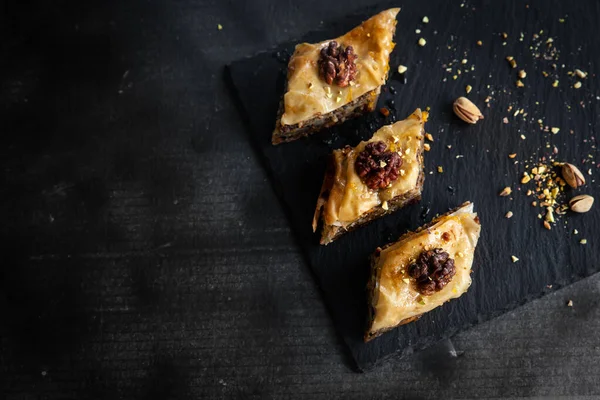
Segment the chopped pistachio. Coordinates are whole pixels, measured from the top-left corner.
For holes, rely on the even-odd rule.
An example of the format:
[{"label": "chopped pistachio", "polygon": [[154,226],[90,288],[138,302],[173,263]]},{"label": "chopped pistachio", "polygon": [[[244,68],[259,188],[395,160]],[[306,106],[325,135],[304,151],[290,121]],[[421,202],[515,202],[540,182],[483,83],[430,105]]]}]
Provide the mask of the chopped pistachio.
[{"label": "chopped pistachio", "polygon": [[426,24],[429,23],[429,18],[426,16],[424,16],[422,20],[422,22]]},{"label": "chopped pistachio", "polygon": [[576,68],[575,73],[579,78],[584,79],[587,77],[587,73],[581,70],[577,69]]},{"label": "chopped pistachio", "polygon": [[407,71],[407,67],[403,65],[399,65],[398,68],[398,73],[403,74]]},{"label": "chopped pistachio", "polygon": [[552,126],[551,131],[553,134],[557,134],[560,130],[561,129],[557,127],[553,127]]},{"label": "chopped pistachio", "polygon": [[418,41],[418,45],[422,47],[426,45],[426,40],[424,38],[420,38]]},{"label": "chopped pistachio", "polygon": [[579,233],[577,229],[574,229],[573,232],[574,235],[577,235]]},{"label": "chopped pistachio", "polygon": [[558,87],[559,83],[559,81],[557,80],[555,80],[552,85],[554,87]]},{"label": "chopped pistachio", "polygon": [[547,222],[549,221],[544,221],[543,224],[544,228],[548,229],[546,230],[551,230],[551,227],[549,223]]},{"label": "chopped pistachio", "polygon": [[223,28],[224,27],[220,24],[217,25],[218,30],[222,30]]},{"label": "chopped pistachio", "polygon": [[515,257],[517,256],[511,255],[511,259],[513,263],[517,263],[515,262],[519,261],[519,258]]},{"label": "chopped pistachio", "polygon": [[582,84],[581,82],[577,81],[574,85],[573,87],[576,89],[577,89],[581,88]]},{"label": "chopped pistachio", "polygon": [[581,239],[580,242],[580,244],[584,245],[587,244],[587,239]]}]

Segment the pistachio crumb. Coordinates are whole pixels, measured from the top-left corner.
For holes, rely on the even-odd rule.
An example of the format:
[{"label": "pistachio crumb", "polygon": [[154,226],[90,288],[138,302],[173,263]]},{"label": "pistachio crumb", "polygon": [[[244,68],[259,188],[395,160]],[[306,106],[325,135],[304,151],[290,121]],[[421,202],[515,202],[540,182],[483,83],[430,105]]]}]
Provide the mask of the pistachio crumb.
[{"label": "pistachio crumb", "polygon": [[572,300],[569,300],[567,304],[568,307],[573,307],[574,304]]},{"label": "pistachio crumb", "polygon": [[577,235],[579,233],[577,229],[574,229],[573,232],[574,235]]},{"label": "pistachio crumb", "polygon": [[544,228],[548,229],[546,230],[551,230],[551,227],[549,223],[547,222],[549,221],[544,221],[543,224]]},{"label": "pistachio crumb", "polygon": [[511,259],[513,263],[517,263],[515,262],[519,261],[519,258],[515,257],[517,256],[511,255]]},{"label": "pistachio crumb", "polygon": [[557,134],[560,130],[561,129],[557,127],[553,127],[552,126],[551,131],[553,134]]},{"label": "pistachio crumb", "polygon": [[429,23],[429,18],[426,16],[424,16],[422,20],[422,22],[426,24]]},{"label": "pistachio crumb", "polygon": [[558,87],[559,83],[559,81],[557,80],[555,80],[552,85],[554,87]]},{"label": "pistachio crumb", "polygon": [[575,73],[579,78],[584,79],[587,77],[587,73],[579,69],[577,69],[576,68]]},{"label": "pistachio crumb", "polygon": [[403,74],[406,72],[408,68],[407,67],[403,65],[399,65],[398,68],[398,73]]},{"label": "pistachio crumb", "polygon": [[580,244],[584,245],[587,244],[587,239],[581,239],[580,242]]},{"label": "pistachio crumb", "polygon": [[471,92],[472,88],[472,86],[471,85],[467,85],[465,89],[465,90],[467,94]]},{"label": "pistachio crumb", "polygon": [[420,38],[418,41],[418,45],[422,47],[426,45],[426,40],[424,38]]},{"label": "pistachio crumb", "polygon": [[582,84],[581,82],[577,81],[574,85],[573,87],[576,89],[577,89],[581,88]]},{"label": "pistachio crumb", "polygon": [[217,25],[218,30],[222,30],[223,28],[224,27],[220,24]]},{"label": "pistachio crumb", "polygon": [[407,286],[410,282],[410,279],[408,278],[403,278],[403,280],[402,278],[403,282],[407,284]]}]

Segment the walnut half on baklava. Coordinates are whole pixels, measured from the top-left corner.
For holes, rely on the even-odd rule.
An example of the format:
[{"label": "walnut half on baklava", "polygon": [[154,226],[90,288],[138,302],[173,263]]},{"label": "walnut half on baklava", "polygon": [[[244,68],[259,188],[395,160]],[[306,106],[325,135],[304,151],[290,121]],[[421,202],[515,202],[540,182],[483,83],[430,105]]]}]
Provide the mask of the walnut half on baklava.
[{"label": "walnut half on baklava", "polygon": [[368,286],[368,327],[364,339],[368,341],[393,328],[416,320],[422,315],[465,293],[471,284],[471,271],[475,250],[481,229],[479,219],[473,211],[473,203],[467,202],[457,209],[435,219],[415,232],[406,233],[398,241],[377,249],[371,260],[371,277]]},{"label": "walnut half on baklava", "polygon": [[390,213],[406,205],[420,200],[424,177],[423,167],[424,127],[428,114],[418,109],[405,120],[380,128],[368,141],[360,143],[354,148],[348,146],[342,149],[334,150],[328,161],[324,179],[313,219],[313,231],[317,230],[319,223],[322,225],[321,244],[328,244],[343,234],[377,218]]},{"label": "walnut half on baklava", "polygon": [[275,129],[272,135],[272,143],[277,144],[298,139],[324,128],[332,126],[375,109],[381,86],[386,82],[389,69],[389,57],[395,45],[393,41],[396,24],[396,16],[400,9],[394,8],[379,13],[344,35],[337,38],[314,44],[304,43],[297,45],[288,65],[286,91],[281,102]]}]

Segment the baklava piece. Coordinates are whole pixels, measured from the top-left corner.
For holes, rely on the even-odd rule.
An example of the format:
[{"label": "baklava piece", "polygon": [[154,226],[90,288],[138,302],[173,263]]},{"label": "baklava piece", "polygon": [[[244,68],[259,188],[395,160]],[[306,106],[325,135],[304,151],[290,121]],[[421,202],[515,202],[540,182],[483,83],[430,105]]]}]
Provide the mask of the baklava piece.
[{"label": "baklava piece", "polygon": [[423,165],[424,127],[428,114],[418,109],[405,120],[383,127],[376,132],[370,140],[360,143],[354,148],[348,146],[342,149],[334,150],[327,162],[327,168],[313,219],[313,231],[317,230],[320,222],[322,226],[321,244],[328,244],[343,234],[384,215],[391,213],[400,208],[420,200],[424,177]]},{"label": "baklava piece", "polygon": [[362,115],[375,109],[381,87],[386,82],[389,69],[389,57],[395,45],[393,41],[396,24],[396,16],[400,9],[394,8],[379,13],[344,35],[338,38],[314,44],[304,43],[297,45],[288,65],[286,91],[281,102],[275,128],[272,137],[273,144],[295,140],[324,128],[341,123],[347,119]]},{"label": "baklava piece", "polygon": [[398,326],[414,321],[424,314],[465,293],[471,284],[471,269],[475,250],[481,229],[479,219],[473,211],[473,203],[467,202],[457,209],[435,219],[429,224],[420,228],[415,232],[406,233],[398,241],[377,249],[371,260],[371,277],[368,285],[369,305],[368,327],[364,340],[368,341],[381,334]]}]

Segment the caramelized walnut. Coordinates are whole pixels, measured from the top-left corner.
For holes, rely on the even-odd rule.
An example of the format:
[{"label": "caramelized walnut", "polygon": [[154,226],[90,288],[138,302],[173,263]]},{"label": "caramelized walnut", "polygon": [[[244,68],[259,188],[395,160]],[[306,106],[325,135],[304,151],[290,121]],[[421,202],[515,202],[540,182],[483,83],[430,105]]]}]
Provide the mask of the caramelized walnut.
[{"label": "caramelized walnut", "polygon": [[357,173],[362,180],[370,189],[374,190],[386,188],[389,184],[393,182],[398,178],[402,161],[401,157],[396,152],[384,151],[388,148],[383,141],[378,141],[367,144],[364,150],[358,156],[355,163],[355,168]]},{"label": "caramelized walnut", "polygon": [[451,281],[456,271],[454,260],[450,257],[448,253],[439,248],[422,252],[415,263],[411,264],[408,269],[409,276],[416,280],[416,285],[419,292],[425,296],[429,296],[442,289]]},{"label": "caramelized walnut", "polygon": [[341,87],[346,87],[355,77],[357,71],[355,61],[357,57],[352,46],[347,46],[344,50],[344,47],[339,45],[336,41],[332,41],[321,49],[318,65],[320,76],[329,84],[334,83]]}]

